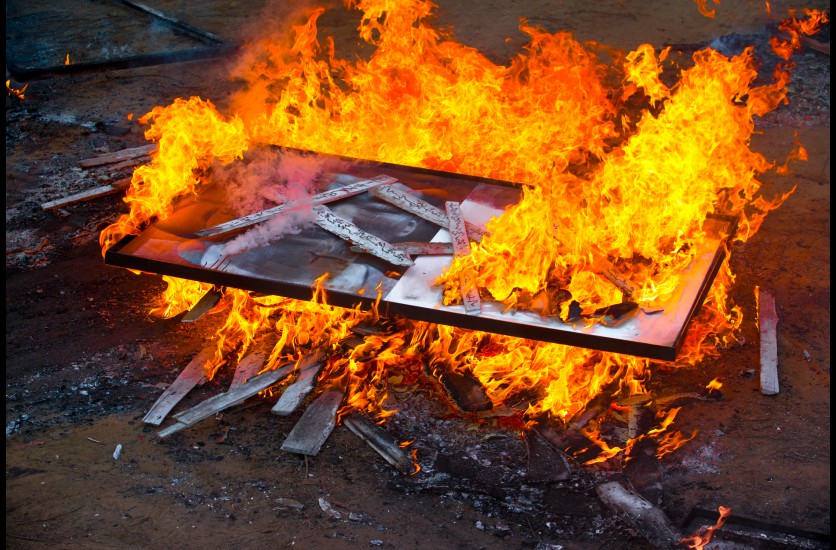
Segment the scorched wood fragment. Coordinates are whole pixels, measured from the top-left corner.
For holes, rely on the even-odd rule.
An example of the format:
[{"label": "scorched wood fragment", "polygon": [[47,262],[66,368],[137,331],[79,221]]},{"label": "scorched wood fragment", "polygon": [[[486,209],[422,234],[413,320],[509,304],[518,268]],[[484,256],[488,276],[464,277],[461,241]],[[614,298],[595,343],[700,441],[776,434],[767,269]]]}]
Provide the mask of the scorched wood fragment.
[{"label": "scorched wood fragment", "polygon": [[[463,214],[460,204],[451,200],[445,203],[449,225],[448,228],[451,234],[455,258],[461,258],[468,256],[471,251]],[[462,273],[460,280],[460,287],[462,298],[466,313],[470,315],[479,315],[481,312],[481,301],[478,289],[470,276],[466,273]]]},{"label": "scorched wood fragment", "polygon": [[[449,229],[449,222],[447,214],[441,210],[421,199],[410,194],[414,191],[404,184],[397,183],[389,185],[382,185],[370,190],[371,194],[396,206],[406,211],[416,215],[445,229]],[[467,235],[472,241],[479,242],[485,236],[485,230],[477,225],[464,221]]]},{"label": "scorched wood fragment", "polygon": [[321,370],[324,364],[321,356],[308,356],[299,364],[298,371],[299,373],[297,379],[283,391],[281,396],[277,402],[271,410],[272,413],[281,416],[286,416],[292,414],[303,400],[314,388],[317,376]]},{"label": "scorched wood fragment", "polygon": [[401,473],[408,474],[414,470],[414,464],[410,456],[390,433],[361,413],[354,412],[343,418],[343,423],[353,432],[367,443],[392,466]]},{"label": "scorched wood fragment", "polygon": [[414,265],[408,254],[392,247],[389,243],[361,229],[351,222],[338,216],[325,206],[319,205],[311,208],[316,215],[316,224],[323,229],[349,242],[354,243],[364,251],[395,265],[404,266],[410,266]]},{"label": "scorched wood fragment", "polygon": [[78,164],[83,168],[87,168],[105,165],[112,164],[139,157],[149,155],[157,149],[157,144],[150,144],[148,145],[126,149],[82,160]]},{"label": "scorched wood fragment", "polygon": [[469,412],[475,412],[491,410],[493,405],[480,382],[470,370],[462,370],[460,371],[452,371],[441,374],[440,380],[448,395],[461,410]]},{"label": "scorched wood fragment", "polygon": [[222,289],[213,288],[206,292],[194,306],[185,314],[181,320],[181,322],[195,322],[217,305],[223,295]]},{"label": "scorched wood fragment", "polygon": [[294,363],[289,363],[277,369],[265,372],[250,379],[245,383],[224,393],[213,396],[194,407],[175,416],[176,423],[162,430],[158,434],[161,438],[166,437],[198,422],[216,413],[238,404],[266,389],[274,385],[292,372],[294,368]]},{"label": "scorched wood fragment", "polygon": [[760,336],[760,384],[761,392],[766,395],[773,395],[779,393],[779,387],[777,349],[777,324],[778,320],[774,297],[768,292],[755,288],[758,300],[758,320]]},{"label": "scorched wood fragment", "polygon": [[160,425],[171,410],[176,406],[179,401],[197,385],[206,382],[204,366],[211,361],[217,349],[217,344],[213,341],[201,351],[186,367],[169,387],[161,395],[143,419],[144,424]]},{"label": "scorched wood fragment", "polygon": [[336,425],[336,415],[345,394],[345,388],[333,386],[326,389],[309,405],[284,442],[281,449],[288,452],[310,456],[315,456]]},{"label": "scorched wood fragment", "polygon": [[107,185],[101,186],[74,194],[57,200],[45,202],[40,205],[43,210],[52,210],[78,203],[113,194],[124,190],[128,188],[131,182],[130,177]]},{"label": "scorched wood fragment", "polygon": [[616,481],[601,484],[597,488],[597,493],[601,501],[617,513],[626,517],[629,521],[655,548],[664,549],[674,549],[683,538],[681,534],[676,531],[663,511],[656,507],[639,495],[623,486]]},{"label": "scorched wood fragment", "polygon": [[280,214],[307,206],[324,204],[362,193],[376,186],[397,181],[393,178],[385,175],[381,175],[374,178],[357,181],[344,186],[317,194],[304,201],[287,203],[225,222],[196,232],[197,235],[204,237],[219,235],[248,227],[267,220]]},{"label": "scorched wood fragment", "polygon": [[238,364],[234,373],[232,382],[230,384],[229,390],[232,390],[242,385],[257,374],[262,369],[267,357],[266,353],[262,352],[253,352],[241,359]]}]

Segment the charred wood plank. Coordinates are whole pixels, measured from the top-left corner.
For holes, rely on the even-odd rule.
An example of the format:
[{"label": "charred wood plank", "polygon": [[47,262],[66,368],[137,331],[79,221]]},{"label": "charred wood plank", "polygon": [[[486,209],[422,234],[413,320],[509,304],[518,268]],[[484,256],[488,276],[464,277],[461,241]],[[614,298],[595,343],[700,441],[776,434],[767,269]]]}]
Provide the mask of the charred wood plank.
[{"label": "charred wood plank", "polygon": [[203,295],[200,299],[183,317],[180,321],[185,323],[197,321],[199,319],[217,305],[223,295],[223,290],[216,288],[212,288]]},{"label": "charred wood plank", "polygon": [[756,289],[758,308],[758,321],[760,336],[760,384],[761,392],[766,395],[773,395],[779,393],[778,361],[777,356],[777,336],[776,332],[778,320],[774,297],[767,291]]},{"label": "charred wood plank", "polygon": [[414,469],[414,463],[410,456],[390,433],[361,413],[353,412],[343,418],[343,423],[353,432],[370,446],[398,471],[404,474],[410,474]]},{"label": "charred wood plank", "polygon": [[260,351],[251,353],[244,357],[240,360],[233,375],[233,379],[228,390],[232,390],[244,384],[250,379],[254,377],[262,369],[267,357],[265,353]]},{"label": "charred wood plank", "polygon": [[[373,195],[404,210],[420,217],[445,229],[449,229],[449,221],[446,213],[433,205],[421,199],[410,194],[414,192],[410,187],[400,183],[388,185],[382,185],[370,190]],[[481,241],[485,234],[485,229],[475,224],[465,222],[468,237],[475,242]]]},{"label": "charred wood plank", "polygon": [[294,370],[295,364],[289,363],[277,369],[268,371],[250,379],[245,383],[224,393],[218,394],[202,402],[194,407],[175,416],[176,422],[158,433],[158,436],[162,438],[166,437],[230,407],[237,405],[254,396],[260,392],[276,384]]},{"label": "charred wood plank", "polygon": [[349,221],[336,215],[324,205],[319,205],[312,208],[316,216],[315,224],[349,242],[354,243],[364,251],[395,265],[404,266],[410,266],[414,265],[408,254],[394,248],[387,242],[372,234],[361,229]]},{"label": "charred wood plank", "polygon": [[599,485],[596,490],[600,500],[619,515],[623,515],[655,548],[670,550],[675,548],[683,537],[672,525],[664,512],[633,491],[626,488],[617,481],[611,481]]},{"label": "charred wood plank", "polygon": [[196,234],[203,237],[213,236],[238,230],[251,226],[291,210],[313,205],[320,205],[362,193],[376,186],[396,181],[396,179],[385,175],[381,175],[374,178],[356,181],[339,188],[326,191],[317,194],[304,201],[287,203],[225,222],[218,225],[200,230]]},{"label": "charred wood plank", "polygon": [[459,407],[464,411],[471,412],[476,412],[490,410],[493,408],[493,404],[487,395],[481,383],[475,375],[469,370],[463,370],[461,371],[451,371],[441,374],[440,380],[448,395],[454,402]]},{"label": "charred wood plank", "polygon": [[217,350],[217,344],[212,342],[198,353],[158,399],[143,419],[144,424],[160,425],[171,410],[197,385],[203,383],[207,380],[205,373],[205,367],[213,358]]},{"label": "charred wood plank", "polygon": [[[390,243],[392,248],[402,251],[411,256],[420,255],[452,255],[454,251],[452,243],[412,242],[402,242],[398,243]],[[352,246],[351,250],[355,252],[365,252],[360,246]]]},{"label": "charred wood plank", "polygon": [[324,364],[321,356],[308,356],[299,364],[297,379],[283,391],[281,396],[277,402],[271,410],[272,413],[281,416],[287,416],[293,413],[304,399],[314,388],[317,376],[321,370]]},{"label": "charred wood plank", "polygon": [[535,430],[528,430],[525,439],[527,451],[527,466],[525,474],[525,479],[533,483],[551,483],[569,479],[572,475],[565,456],[561,450],[556,448],[551,444]]},{"label": "charred wood plank", "polygon": [[345,388],[333,386],[324,390],[310,405],[288,435],[281,448],[283,451],[310,456],[315,456],[336,425],[336,415],[345,394]]},{"label": "charred wood plank", "polygon": [[111,195],[127,189],[131,182],[131,178],[127,178],[116,182],[84,191],[59,199],[42,203],[41,206],[42,210],[53,210],[74,204],[91,200],[105,196]]},{"label": "charred wood plank", "polygon": [[148,145],[125,149],[81,160],[78,164],[83,168],[88,168],[117,163],[149,155],[157,149],[157,144],[146,144]]},{"label": "charred wood plank", "polygon": [[[455,258],[462,258],[470,255],[471,250],[461,206],[458,202],[446,201],[445,206],[449,224],[448,229],[451,235]],[[469,315],[479,315],[481,311],[481,303],[479,291],[471,277],[466,272],[461,274],[459,284],[465,311]]]}]

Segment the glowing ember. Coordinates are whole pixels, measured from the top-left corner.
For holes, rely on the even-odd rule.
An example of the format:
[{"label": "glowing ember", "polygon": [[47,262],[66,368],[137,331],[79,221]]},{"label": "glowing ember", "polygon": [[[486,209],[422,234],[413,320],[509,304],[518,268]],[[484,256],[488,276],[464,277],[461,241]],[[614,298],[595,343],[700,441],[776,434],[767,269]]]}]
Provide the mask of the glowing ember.
[{"label": "glowing ember", "polygon": [[[194,97],[155,108],[139,120],[149,126],[145,138],[159,145],[149,165],[137,167],[125,200],[131,211],[100,234],[103,251],[125,236],[139,233],[150,221],[166,219],[176,199],[193,193],[211,178],[213,167],[231,164],[250,150],[275,145],[520,182],[523,200],[487,224],[488,234],[439,277],[448,304],[460,300],[459,280],[474,281],[483,299],[566,319],[573,305],[585,314],[623,301],[625,281],[636,304],[651,309],[672,299],[678,272],[690,263],[708,216],[720,214],[739,219],[738,241],[755,235],[765,216],[789,196],[763,197],[757,177],[774,165],[749,147],[757,118],[785,103],[791,65],[778,67],[772,84],[754,86],[757,71],[752,47],[731,58],[708,48],[695,53],[691,64],[663,83],[668,52],[644,45],[627,54],[521,23],[529,42],[508,66],[497,65],[428,23],[434,7],[429,1],[398,2],[347,2],[363,13],[358,35],[375,50],[368,58],[351,62],[335,54],[333,41],[319,42],[317,22],[325,9],[317,8],[287,36],[254,41],[245,52],[235,75],[249,86],[233,99],[232,115],[222,115],[210,101]],[[652,370],[644,359],[422,323],[408,323],[389,333],[370,335],[347,356],[332,359],[321,374],[348,389],[346,410],[363,410],[381,418],[393,413],[384,406],[390,380],[414,378],[413,360],[425,361],[434,373],[468,370],[480,380],[493,404],[523,403],[525,423],[543,414],[567,421],[603,392],[612,397],[642,393]],[[216,311],[226,311],[216,358],[206,373],[211,378],[232,353],[240,358],[251,346],[271,346],[267,370],[317,348],[334,347],[361,321],[377,321],[377,313],[329,307],[320,288],[311,303],[227,289]],[[691,328],[676,365],[691,365],[733,341],[743,313],[727,299],[734,277],[726,261]],[[191,307],[208,288],[200,283],[165,278],[170,286],[157,313],[169,317]],[[649,435],[658,438],[661,457],[693,438],[667,431],[679,409],[671,409]],[[793,18],[781,28],[788,33],[812,33],[824,14],[808,12],[809,22]],[[624,449],[607,445],[591,423],[584,434],[602,450],[596,462],[618,455]]]},{"label": "glowing ember", "polygon": [[7,78],[6,85],[7,93],[22,100],[25,99],[24,93],[27,87],[28,87],[28,83],[24,85],[22,89],[16,89],[11,86],[11,80]]}]

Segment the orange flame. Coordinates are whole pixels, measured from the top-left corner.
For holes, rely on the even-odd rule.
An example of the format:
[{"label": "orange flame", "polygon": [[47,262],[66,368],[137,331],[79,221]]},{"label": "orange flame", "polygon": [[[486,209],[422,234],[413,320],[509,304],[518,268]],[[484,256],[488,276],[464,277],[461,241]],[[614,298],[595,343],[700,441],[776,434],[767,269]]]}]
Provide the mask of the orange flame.
[{"label": "orange flame", "polygon": [[708,528],[700,528],[694,536],[682,540],[677,544],[688,544],[688,549],[703,550],[710,541],[713,536],[714,532],[721,528],[732,511],[729,507],[719,506],[718,509],[720,515],[715,525]]},{"label": "orange flame", "polygon": [[24,92],[28,86],[28,83],[24,85],[21,89],[16,89],[11,86],[11,80],[7,78],[6,82],[6,86],[7,94],[18,98],[22,100],[25,99]]},{"label": "orange flame", "polygon": [[67,52],[66,57],[64,63],[65,66],[71,64],[70,58],[70,54],[68,53]]},{"label": "orange flame", "polygon": [[[662,83],[667,53],[645,44],[628,53],[577,41],[565,32],[550,33],[523,20],[520,26],[529,43],[504,67],[429,24],[435,5],[426,0],[403,2],[366,1],[346,3],[362,13],[358,34],[373,53],[354,62],[336,53],[333,39],[319,40],[317,22],[325,9],[314,9],[284,36],[269,36],[249,44],[234,75],[249,86],[232,98],[231,114],[222,114],[210,101],[194,97],[156,108],[138,120],[148,126],[144,137],[159,145],[149,164],[136,168],[125,199],[130,211],[99,235],[103,250],[171,213],[176,199],[196,192],[210,177],[211,165],[236,162],[248,149],[276,145],[515,181],[523,186],[522,201],[488,223],[489,234],[439,277],[447,304],[458,300],[460,274],[472,275],[485,299],[565,318],[569,295],[585,312],[622,301],[623,294],[601,274],[612,269],[636,288],[631,299],[648,306],[671,299],[679,270],[688,265],[708,214],[725,214],[739,218],[738,242],[754,236],[766,216],[789,196],[763,197],[758,176],[775,165],[749,148],[755,119],[785,103],[790,66],[779,67],[770,84],[754,86],[757,70],[752,47],[731,58],[709,49],[695,53],[692,66],[677,72],[674,84]],[[413,323],[392,334],[367,336],[352,351],[331,357],[320,376],[342,385],[349,392],[343,412],[361,409],[381,419],[394,412],[385,406],[390,378],[416,379],[405,356],[426,361],[433,372],[461,369],[474,373],[494,403],[521,403],[527,422],[541,414],[568,421],[601,392],[643,393],[652,370],[649,360],[424,323]],[[359,321],[376,321],[378,313],[328,306],[319,280],[311,303],[227,289],[218,307],[227,317],[218,334],[218,353],[206,372],[211,378],[232,354],[240,357],[255,346],[272,346],[266,370],[320,348],[333,351]],[[676,366],[692,365],[734,342],[744,315],[730,300],[728,290],[735,280],[726,258],[696,320],[690,325]],[[191,307],[206,289],[203,284],[166,278],[168,289],[156,314],[170,316]],[[676,414],[674,410],[653,435],[664,439],[659,452],[669,453],[689,438],[665,432]],[[609,458],[623,452],[589,433]]]}]

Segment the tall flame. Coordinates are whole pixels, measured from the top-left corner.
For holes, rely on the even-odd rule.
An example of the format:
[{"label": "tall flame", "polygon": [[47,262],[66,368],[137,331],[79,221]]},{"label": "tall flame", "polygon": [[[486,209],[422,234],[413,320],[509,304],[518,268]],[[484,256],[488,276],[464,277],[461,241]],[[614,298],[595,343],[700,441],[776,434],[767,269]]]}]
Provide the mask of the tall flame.
[{"label": "tall flame", "polygon": [[[276,145],[520,182],[522,201],[488,223],[488,235],[438,277],[448,303],[458,300],[460,274],[468,273],[486,299],[565,318],[570,297],[585,312],[622,301],[622,292],[601,274],[613,272],[636,288],[630,299],[647,306],[669,297],[677,283],[677,271],[689,263],[711,213],[737,217],[741,242],[755,234],[766,216],[789,196],[763,197],[758,176],[775,165],[749,148],[756,118],[785,103],[791,65],[778,66],[770,84],[754,85],[757,73],[752,47],[730,58],[708,48],[695,53],[690,67],[665,77],[667,53],[646,44],[627,54],[596,43],[580,43],[564,32],[550,33],[523,20],[519,27],[529,41],[507,66],[499,65],[430,24],[435,5],[427,0],[347,0],[347,7],[362,12],[358,33],[373,53],[355,62],[337,54],[332,38],[320,41],[317,23],[325,10],[317,7],[284,35],[276,33],[248,44],[233,75],[248,86],[232,98],[231,114],[225,116],[208,100],[194,97],[156,108],[138,120],[149,126],[144,136],[159,145],[149,164],[136,169],[125,200],[131,210],[99,236],[103,250],[172,212],[174,199],[194,193],[208,178],[211,165],[232,163],[251,148]],[[393,413],[384,406],[389,379],[415,379],[413,358],[421,358],[434,373],[463,368],[478,377],[494,404],[523,402],[527,421],[544,414],[567,422],[597,396],[643,393],[652,370],[649,360],[423,323],[411,323],[395,334],[369,335],[350,352],[330,357],[322,375],[348,390],[347,409],[361,409],[381,417]],[[227,289],[221,307],[228,317],[219,331],[217,354],[207,374],[260,345],[272,346],[266,370],[316,349],[336,349],[358,322],[376,319],[376,313],[328,306],[320,285],[309,303]],[[691,324],[677,365],[689,365],[733,342],[744,317],[727,293],[735,278],[727,262],[723,264],[696,320]],[[191,306],[206,289],[198,283],[168,279],[168,294],[158,313],[171,316]],[[670,452],[689,438],[666,432],[676,411],[662,420],[660,453]],[[588,432],[609,457],[622,452]],[[811,31],[795,18],[784,30]]]}]

